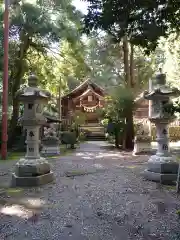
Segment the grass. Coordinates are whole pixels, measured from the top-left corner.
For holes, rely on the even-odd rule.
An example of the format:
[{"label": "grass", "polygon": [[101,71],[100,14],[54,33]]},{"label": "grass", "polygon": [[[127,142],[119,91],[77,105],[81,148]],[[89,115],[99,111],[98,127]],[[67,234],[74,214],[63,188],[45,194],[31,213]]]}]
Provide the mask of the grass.
[{"label": "grass", "polygon": [[[25,156],[25,152],[9,152],[7,157],[6,161],[19,160],[19,159],[24,157]],[[75,150],[73,149],[67,148],[66,145],[60,145],[60,156],[68,155],[69,154],[73,152]],[[49,159],[53,158],[57,158],[57,156],[48,156]],[[0,159],[2,162],[5,160]],[[78,145],[77,146],[78,148]]]},{"label": "grass", "polygon": [[[5,160],[6,161],[17,160],[25,156],[25,153],[23,152],[9,152],[7,156],[7,159]],[[4,160],[1,159],[3,158],[0,158],[1,162],[3,162]]]}]

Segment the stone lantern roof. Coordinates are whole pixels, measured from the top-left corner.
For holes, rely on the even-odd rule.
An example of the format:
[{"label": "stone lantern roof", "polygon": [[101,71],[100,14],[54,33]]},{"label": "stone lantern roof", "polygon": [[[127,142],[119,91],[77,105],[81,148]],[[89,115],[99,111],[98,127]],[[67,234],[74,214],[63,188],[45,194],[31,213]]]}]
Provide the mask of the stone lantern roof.
[{"label": "stone lantern roof", "polygon": [[155,99],[153,98],[157,98],[161,99],[163,97],[178,97],[180,95],[180,91],[176,88],[172,88],[167,85],[166,84],[166,75],[162,73],[161,73],[157,75],[156,78],[154,89],[150,92],[146,91],[145,90],[144,95],[143,97],[148,100]]},{"label": "stone lantern roof", "polygon": [[32,98],[31,97],[35,99],[46,99],[48,100],[51,96],[50,92],[49,92],[45,90],[40,89],[38,86],[38,77],[36,75],[32,74],[28,77],[28,86],[24,88],[19,90],[17,93],[17,97],[21,100],[28,98]]}]

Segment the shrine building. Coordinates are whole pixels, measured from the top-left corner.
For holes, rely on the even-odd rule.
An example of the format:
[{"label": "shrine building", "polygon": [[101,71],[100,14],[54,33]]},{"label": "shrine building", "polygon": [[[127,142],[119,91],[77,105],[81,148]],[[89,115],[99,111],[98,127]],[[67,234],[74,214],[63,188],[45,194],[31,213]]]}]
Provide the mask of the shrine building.
[{"label": "shrine building", "polygon": [[71,119],[75,112],[78,111],[85,113],[86,117],[86,123],[99,123],[99,116],[98,109],[103,107],[104,105],[105,90],[103,89],[95,83],[88,79],[82,83],[69,93],[67,95],[63,96],[61,100],[62,112],[62,119]]},{"label": "shrine building", "polygon": [[[61,101],[62,111],[62,118],[64,121],[68,121],[70,123],[71,120],[76,111],[79,111],[85,113],[86,117],[86,124],[98,124],[100,121],[99,113],[97,110],[103,107],[105,102],[104,98],[107,94],[104,89],[99,86],[95,83],[88,79],[89,80],[87,80],[83,82],[68,94],[62,97]],[[148,114],[149,102],[143,98],[142,93],[136,100],[136,102],[138,106],[135,111],[134,114],[134,118],[138,119],[147,118],[148,118]]]}]

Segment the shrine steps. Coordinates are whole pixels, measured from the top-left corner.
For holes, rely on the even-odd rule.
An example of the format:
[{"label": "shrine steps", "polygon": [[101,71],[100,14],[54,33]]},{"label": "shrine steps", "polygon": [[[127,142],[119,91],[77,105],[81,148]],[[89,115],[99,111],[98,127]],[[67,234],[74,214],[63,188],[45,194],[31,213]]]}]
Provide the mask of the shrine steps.
[{"label": "shrine steps", "polygon": [[105,134],[105,130],[104,127],[103,127],[98,124],[86,124],[88,125],[81,126],[81,128],[85,133],[86,131],[86,140],[95,141],[102,141],[106,140]]},{"label": "shrine steps", "polygon": [[91,141],[104,141],[107,139],[105,138],[107,137],[103,136],[98,135],[100,136],[96,135],[88,135],[87,137],[86,135],[86,140]]}]

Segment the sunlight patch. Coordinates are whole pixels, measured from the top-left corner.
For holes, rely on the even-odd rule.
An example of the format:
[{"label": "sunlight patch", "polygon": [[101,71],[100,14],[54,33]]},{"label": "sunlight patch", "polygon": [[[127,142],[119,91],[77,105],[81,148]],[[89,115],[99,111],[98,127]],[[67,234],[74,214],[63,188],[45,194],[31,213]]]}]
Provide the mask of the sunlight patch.
[{"label": "sunlight patch", "polygon": [[94,164],[95,167],[99,169],[105,168],[100,164]]},{"label": "sunlight patch", "polygon": [[24,219],[27,219],[33,216],[33,211],[29,210],[22,206],[18,205],[11,205],[13,206],[8,206],[1,208],[0,212],[3,214],[11,216],[15,216],[20,217]]},{"label": "sunlight patch", "polygon": [[45,201],[44,201],[40,199],[34,198],[28,199],[30,198],[26,199],[25,200],[24,202],[32,206],[33,207],[40,207],[45,204]]},{"label": "sunlight patch", "polygon": [[133,169],[137,167],[138,166],[133,165],[131,166],[127,166],[127,168]]},{"label": "sunlight patch", "polygon": [[97,156],[95,157],[97,158],[110,157],[119,157],[117,158],[122,157],[119,153],[101,153]]},{"label": "sunlight patch", "polygon": [[92,159],[92,157],[88,156],[84,156],[81,158],[86,159]]},{"label": "sunlight patch", "polygon": [[76,156],[83,156],[87,155],[90,156],[95,155],[89,152],[82,152],[80,153],[76,153]]}]

